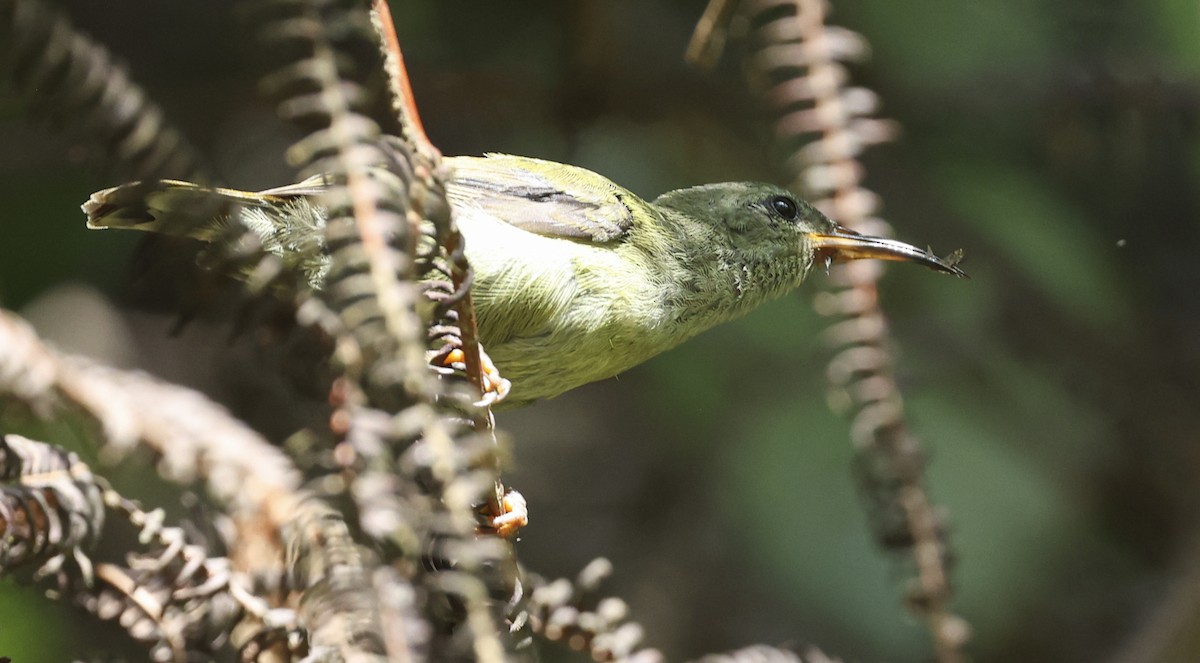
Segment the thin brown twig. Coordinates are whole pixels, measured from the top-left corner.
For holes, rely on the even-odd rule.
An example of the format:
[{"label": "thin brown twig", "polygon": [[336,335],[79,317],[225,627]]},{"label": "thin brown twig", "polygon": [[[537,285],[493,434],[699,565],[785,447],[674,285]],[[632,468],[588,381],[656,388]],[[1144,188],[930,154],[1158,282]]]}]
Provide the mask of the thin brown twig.
[{"label": "thin brown twig", "polygon": [[[441,156],[425,132],[416,104],[402,51],[388,5],[386,0],[373,0],[374,17],[383,42],[393,93],[396,97],[394,106],[399,116],[401,126],[412,132],[412,138],[421,152]],[[456,304],[467,379],[478,395],[485,396],[484,387],[482,353],[472,293],[468,288]],[[446,239],[447,252],[455,258],[451,261],[453,289],[456,293],[461,291],[470,273],[470,267],[462,253],[463,239],[452,219],[449,235]],[[494,419],[488,404],[470,413],[475,431],[494,435]],[[496,467],[497,478],[494,491],[489,492],[487,508],[489,513],[499,515],[505,510],[502,505],[505,488],[499,477],[499,467]]]},{"label": "thin brown twig", "polygon": [[377,23],[376,28],[382,38],[385,57],[385,65],[388,70],[395,109],[402,127],[411,134],[408,137],[420,152],[431,158],[440,157],[441,153],[427,136],[416,105],[409,77],[387,0],[372,0],[373,17]]},{"label": "thin brown twig", "polygon": [[[422,153],[441,155],[425,133],[412,91],[410,79],[390,11],[386,0],[373,0],[374,19],[384,47],[392,90],[396,98],[394,105],[402,126],[413,133],[412,138]],[[468,290],[457,303],[457,307],[468,381],[479,393],[483,393],[482,365],[476,320],[471,294]],[[447,250],[452,256],[460,253],[463,239],[452,223],[451,233],[447,240]],[[473,414],[476,430],[483,432],[491,430],[490,415],[485,411]],[[456,269],[460,265],[454,264],[452,278],[455,292],[460,291],[467,276],[466,269]],[[464,267],[469,268],[462,257]]]},{"label": "thin brown twig", "polygon": [[[468,381],[478,394],[484,394],[482,358],[481,360],[482,347],[479,341],[477,321],[472,294],[468,288],[456,306],[459,316],[458,324],[460,328],[467,376]],[[472,414],[474,426],[478,432],[492,432],[494,428],[490,407],[486,405],[476,409]],[[456,264],[453,269],[453,284],[456,291],[462,288],[467,277],[469,265],[465,269]],[[460,244],[463,238],[456,231],[450,239],[456,244]],[[450,246],[452,252],[459,249],[455,246]],[[463,260],[465,266],[465,256]]]}]

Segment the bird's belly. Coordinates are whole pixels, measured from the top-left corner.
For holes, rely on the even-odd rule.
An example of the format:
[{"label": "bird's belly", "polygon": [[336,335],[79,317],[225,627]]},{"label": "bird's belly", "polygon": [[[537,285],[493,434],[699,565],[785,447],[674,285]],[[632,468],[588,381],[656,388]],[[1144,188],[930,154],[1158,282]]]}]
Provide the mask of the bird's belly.
[{"label": "bird's belly", "polygon": [[628,321],[624,324],[611,324],[596,328],[577,328],[565,323],[538,337],[519,337],[485,346],[503,376],[512,381],[514,401],[523,402],[552,397],[581,385],[615,376],[674,345],[661,342],[654,330],[646,328],[637,321]]},{"label": "bird's belly", "polygon": [[467,253],[476,274],[473,289],[481,340],[498,369],[513,385],[509,400],[514,404],[552,397],[575,387],[618,374],[678,343],[665,323],[657,285],[643,276],[645,269],[630,262],[629,256],[613,248],[538,236],[509,227],[483,226],[469,222],[463,224]]}]

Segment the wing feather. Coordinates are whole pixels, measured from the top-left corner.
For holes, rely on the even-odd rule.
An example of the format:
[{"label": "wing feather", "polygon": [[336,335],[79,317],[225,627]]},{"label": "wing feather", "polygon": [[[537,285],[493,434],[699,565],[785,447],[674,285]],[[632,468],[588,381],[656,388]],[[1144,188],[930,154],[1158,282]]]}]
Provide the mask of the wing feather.
[{"label": "wing feather", "polygon": [[585,169],[531,158],[494,154],[483,157],[455,157],[448,160],[454,168],[453,176],[447,184],[447,193],[453,205],[475,207],[495,218],[526,231],[546,236],[600,243],[615,241],[624,237],[633,224],[633,213],[625,200],[634,195],[603,177]]}]

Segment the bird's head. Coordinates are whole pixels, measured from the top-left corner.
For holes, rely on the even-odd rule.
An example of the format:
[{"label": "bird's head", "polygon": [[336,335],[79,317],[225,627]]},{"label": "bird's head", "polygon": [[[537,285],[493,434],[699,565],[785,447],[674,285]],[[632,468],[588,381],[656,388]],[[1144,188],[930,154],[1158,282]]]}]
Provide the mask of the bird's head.
[{"label": "bird's head", "polygon": [[814,265],[826,265],[832,262],[864,258],[911,262],[942,272],[967,278],[957,263],[960,256],[956,253],[945,259],[909,244],[890,239],[863,235],[834,222],[811,205],[784,189],[770,184],[737,182],[705,185],[665,193],[653,202],[661,208],[674,211],[702,223],[714,248],[738,255],[748,263],[794,262],[797,257],[805,272]]}]

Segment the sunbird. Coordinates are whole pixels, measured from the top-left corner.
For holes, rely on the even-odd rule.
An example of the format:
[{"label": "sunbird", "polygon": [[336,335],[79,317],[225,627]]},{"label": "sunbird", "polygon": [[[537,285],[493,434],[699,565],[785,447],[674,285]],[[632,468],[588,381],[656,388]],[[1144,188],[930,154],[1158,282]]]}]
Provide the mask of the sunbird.
[{"label": "sunbird", "polygon": [[[512,407],[551,397],[587,383],[615,376],[718,324],[735,319],[799,286],[816,269],[835,261],[866,258],[912,262],[964,278],[957,253],[946,259],[900,241],[859,234],[838,224],[785,189],[767,183],[729,182],[672,190],[648,202],[602,176],[583,168],[532,158],[491,153],[483,157],[449,157],[448,197],[475,275],[472,288],[481,343],[512,388],[503,405]],[[314,287],[320,288],[330,260],[324,245],[325,212],[317,198],[329,181],[319,174],[302,182],[254,193],[169,180],[127,184],[94,193],[83,206],[89,229],[120,228],[186,235],[211,241],[221,224],[242,223],[259,237],[265,250],[280,256],[289,267],[303,270]]]}]

